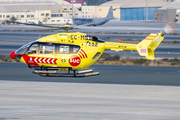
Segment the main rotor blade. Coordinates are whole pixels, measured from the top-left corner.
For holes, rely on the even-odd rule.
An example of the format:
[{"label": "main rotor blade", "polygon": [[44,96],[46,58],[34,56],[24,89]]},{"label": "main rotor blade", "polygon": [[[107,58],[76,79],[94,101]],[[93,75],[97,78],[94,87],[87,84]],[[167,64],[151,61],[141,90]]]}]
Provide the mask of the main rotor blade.
[{"label": "main rotor blade", "polygon": [[57,26],[45,25],[41,24],[37,24],[33,23],[35,24],[30,23],[26,23],[13,21],[5,21],[11,23],[21,24],[33,26],[44,27],[51,28],[62,29],[66,31],[75,29],[79,29],[77,28],[71,27],[68,25],[66,25],[62,27]]}]

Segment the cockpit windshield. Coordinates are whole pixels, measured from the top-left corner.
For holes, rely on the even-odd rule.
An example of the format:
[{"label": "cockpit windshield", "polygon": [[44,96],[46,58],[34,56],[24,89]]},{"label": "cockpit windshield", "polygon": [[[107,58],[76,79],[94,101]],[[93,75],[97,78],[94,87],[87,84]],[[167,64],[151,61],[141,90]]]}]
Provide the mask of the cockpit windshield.
[{"label": "cockpit windshield", "polygon": [[26,44],[17,50],[16,50],[15,54],[17,55],[22,54],[24,54],[29,46],[33,43],[35,42],[31,42],[27,44]]}]

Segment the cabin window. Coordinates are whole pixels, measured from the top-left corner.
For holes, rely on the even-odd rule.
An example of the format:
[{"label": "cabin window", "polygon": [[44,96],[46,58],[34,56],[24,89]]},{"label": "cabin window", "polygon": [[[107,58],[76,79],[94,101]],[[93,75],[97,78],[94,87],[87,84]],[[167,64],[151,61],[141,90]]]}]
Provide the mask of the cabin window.
[{"label": "cabin window", "polygon": [[33,44],[33,46],[32,44],[27,52],[27,54],[34,54],[38,53],[38,44]]},{"label": "cabin window", "polygon": [[78,46],[74,46],[73,49],[73,53],[77,53],[79,51],[79,47]]},{"label": "cabin window", "polygon": [[74,54],[78,53],[78,52],[80,48],[79,46],[71,45],[60,45],[58,49],[59,49],[59,53],[62,54]]},{"label": "cabin window", "polygon": [[50,54],[54,53],[55,46],[49,43],[45,44],[41,44],[40,47],[40,54]]},{"label": "cabin window", "polygon": [[102,53],[98,52],[97,52],[93,58],[93,59],[97,59],[100,55]]},{"label": "cabin window", "polygon": [[69,46],[60,45],[60,53],[69,53]]}]

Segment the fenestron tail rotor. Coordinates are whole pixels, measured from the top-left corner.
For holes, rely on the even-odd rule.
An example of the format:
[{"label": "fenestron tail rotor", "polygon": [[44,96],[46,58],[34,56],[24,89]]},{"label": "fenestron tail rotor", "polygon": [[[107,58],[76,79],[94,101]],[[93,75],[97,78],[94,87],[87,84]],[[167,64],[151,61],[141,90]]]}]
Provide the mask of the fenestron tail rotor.
[{"label": "fenestron tail rotor", "polygon": [[164,34],[166,34],[171,33],[176,31],[176,29],[172,23],[168,21],[167,20],[167,24],[164,26],[163,30]]}]

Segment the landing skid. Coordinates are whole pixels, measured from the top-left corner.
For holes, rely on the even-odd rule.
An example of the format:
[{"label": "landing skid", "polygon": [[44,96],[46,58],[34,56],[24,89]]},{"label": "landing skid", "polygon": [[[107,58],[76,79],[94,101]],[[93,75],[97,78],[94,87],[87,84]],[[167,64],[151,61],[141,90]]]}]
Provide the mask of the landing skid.
[{"label": "landing skid", "polygon": [[51,68],[50,70],[52,71],[48,71],[48,69],[43,70],[35,69],[36,70],[32,72],[35,74],[38,74],[43,77],[87,77],[92,76],[99,75],[99,72],[93,72],[93,70],[91,70],[93,69],[80,71],[76,70],[71,70],[69,69],[67,73],[58,73],[60,72],[55,69],[54,70],[53,72]]}]

